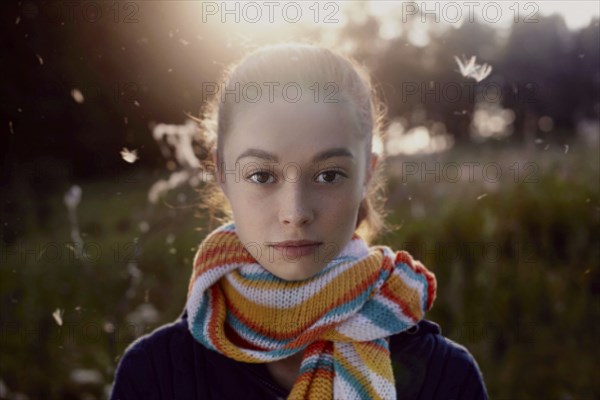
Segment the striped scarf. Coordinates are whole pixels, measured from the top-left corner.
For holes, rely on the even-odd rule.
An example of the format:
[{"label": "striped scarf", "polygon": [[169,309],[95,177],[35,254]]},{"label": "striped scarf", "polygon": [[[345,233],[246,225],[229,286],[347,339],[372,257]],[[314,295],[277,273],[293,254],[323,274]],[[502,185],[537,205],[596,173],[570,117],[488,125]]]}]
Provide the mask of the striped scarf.
[{"label": "striped scarf", "polygon": [[288,281],[278,278],[263,268],[239,240],[233,223],[227,223],[212,231],[201,244],[195,256],[186,305],[189,329],[194,338],[204,346],[235,360],[250,363],[267,363],[286,358],[300,351],[304,351],[299,373],[288,399],[396,399],[396,392],[387,337],[413,327],[432,306],[436,295],[436,276],[403,250],[395,252],[387,246],[369,246],[356,233],[336,257],[329,262],[321,272],[306,280]]}]

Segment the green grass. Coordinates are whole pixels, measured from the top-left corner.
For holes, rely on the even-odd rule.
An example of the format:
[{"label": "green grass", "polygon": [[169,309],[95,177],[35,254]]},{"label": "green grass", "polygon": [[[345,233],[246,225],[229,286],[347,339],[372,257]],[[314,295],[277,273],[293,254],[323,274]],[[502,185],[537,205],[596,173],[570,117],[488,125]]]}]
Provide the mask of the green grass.
[{"label": "green grass", "polygon": [[511,175],[494,186],[479,178],[470,182],[436,182],[398,177],[389,184],[395,189],[392,220],[403,227],[384,238],[386,242],[404,247],[435,272],[439,283],[438,300],[428,316],[440,323],[448,336],[465,345],[473,352],[482,369],[492,398],[544,399],[559,398],[591,398],[600,394],[600,388],[589,372],[600,354],[593,342],[600,336],[598,295],[600,291],[599,271],[600,203],[598,195],[598,153],[592,149],[575,148],[565,155],[562,150],[553,153],[535,152],[530,154],[506,149],[475,157],[456,151],[441,156],[439,163],[477,161],[482,163],[497,162],[506,171],[517,160],[536,162],[536,178],[526,182]]}]

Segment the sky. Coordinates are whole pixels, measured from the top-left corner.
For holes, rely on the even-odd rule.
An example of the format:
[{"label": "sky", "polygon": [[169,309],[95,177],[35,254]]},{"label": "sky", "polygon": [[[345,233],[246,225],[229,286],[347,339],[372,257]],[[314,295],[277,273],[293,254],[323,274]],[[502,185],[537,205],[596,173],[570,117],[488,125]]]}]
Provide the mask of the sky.
[{"label": "sky", "polygon": [[[532,24],[538,22],[540,17],[556,14],[562,15],[568,28],[574,30],[586,27],[590,22],[592,18],[600,16],[600,4],[599,0],[587,1],[510,1],[418,1],[378,0],[362,4],[357,1],[339,2],[341,8],[349,14],[354,21],[364,19],[369,14],[376,16],[380,23],[380,36],[384,39],[392,39],[401,34],[406,33],[410,42],[417,46],[425,46],[429,44],[429,30],[445,30],[451,26],[458,27],[465,23],[477,21],[491,25],[505,32],[514,24]],[[417,12],[417,6],[424,14],[419,16]],[[340,13],[343,24],[345,13]],[[409,27],[408,32],[402,32]]]},{"label": "sky", "polygon": [[[213,27],[230,36],[235,35],[257,39],[272,39],[274,30],[280,33],[308,26],[320,25],[326,38],[328,30],[331,37],[351,19],[359,23],[370,15],[376,16],[380,24],[380,37],[385,40],[393,39],[401,35],[407,35],[410,42],[417,46],[426,46],[429,42],[429,30],[444,30],[470,22],[480,22],[489,24],[506,33],[513,24],[529,24],[536,23],[540,17],[557,13],[563,16],[568,28],[574,30],[587,26],[592,18],[600,16],[600,0],[569,0],[521,1],[511,0],[489,1],[457,1],[423,0],[419,1],[387,0],[368,1],[346,0],[344,1],[291,1],[271,2],[277,5],[271,9],[265,6],[267,2],[197,2],[194,11],[202,21],[212,23]],[[237,9],[237,13],[226,12],[225,9]],[[422,10],[425,14],[419,16],[418,9]]]},{"label": "sky", "polygon": [[[458,12],[464,18],[474,17],[504,26],[514,22],[530,23],[534,21],[536,15],[549,15],[557,12],[562,15],[570,29],[576,29],[587,26],[592,17],[600,15],[600,2],[596,0],[573,1],[557,0],[533,1],[410,1],[382,0],[369,2],[369,9],[373,14],[381,16],[400,13],[400,17],[406,17],[412,14],[414,9],[412,4],[416,4],[422,9],[433,12],[437,12],[445,22],[451,22],[458,18]],[[345,3],[348,7],[353,1]],[[495,4],[499,5],[498,9]]]},{"label": "sky", "polygon": [[555,13],[559,13],[564,17],[568,27],[571,29],[576,29],[584,27],[588,25],[592,17],[598,17],[600,13],[600,2],[596,0],[591,1],[544,1],[538,2],[540,6],[540,12],[544,15]]}]

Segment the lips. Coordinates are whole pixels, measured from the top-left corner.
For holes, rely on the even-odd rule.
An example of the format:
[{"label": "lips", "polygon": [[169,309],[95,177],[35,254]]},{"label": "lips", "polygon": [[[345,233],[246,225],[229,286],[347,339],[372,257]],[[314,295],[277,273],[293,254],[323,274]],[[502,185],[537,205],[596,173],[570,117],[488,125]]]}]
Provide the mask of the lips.
[{"label": "lips", "polygon": [[298,241],[286,241],[274,243],[272,246],[278,251],[282,253],[285,258],[292,258],[292,259],[308,255],[314,252],[322,243],[322,242],[313,241],[309,240],[300,240]]},{"label": "lips", "polygon": [[285,241],[273,243],[273,246],[278,247],[292,247],[309,246],[321,244],[321,242],[314,241],[308,240],[299,240],[297,241]]}]

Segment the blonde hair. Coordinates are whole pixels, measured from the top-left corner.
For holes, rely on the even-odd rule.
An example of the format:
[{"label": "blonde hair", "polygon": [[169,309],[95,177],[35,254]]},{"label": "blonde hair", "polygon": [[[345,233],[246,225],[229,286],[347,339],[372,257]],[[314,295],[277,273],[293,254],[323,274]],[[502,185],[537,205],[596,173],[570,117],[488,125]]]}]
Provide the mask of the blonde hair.
[{"label": "blonde hair", "polygon": [[[356,112],[361,134],[366,135],[367,141],[367,161],[370,157],[373,137],[382,138],[386,111],[384,103],[380,101],[366,68],[353,59],[318,44],[293,42],[280,44],[267,45],[250,52],[238,62],[227,68],[220,80],[217,94],[205,105],[200,119],[191,117],[199,123],[200,135],[197,151],[204,170],[217,171],[211,157],[211,153],[216,145],[218,160],[223,160],[223,147],[224,139],[230,127],[234,111],[242,105],[230,96],[222,96],[223,90],[229,93],[248,83],[281,82],[300,82],[307,86],[316,83],[321,91],[333,82],[338,90],[336,100],[352,103]],[[382,172],[385,161],[380,153],[377,167],[373,173],[365,199],[360,204],[355,232],[369,243],[382,232],[390,229],[385,220],[385,178]],[[215,224],[234,220],[229,203],[218,185],[213,182],[208,182],[200,189],[202,201],[199,207],[209,211],[208,230],[215,229]]]}]

